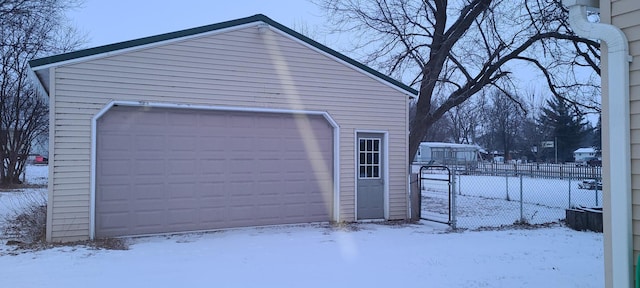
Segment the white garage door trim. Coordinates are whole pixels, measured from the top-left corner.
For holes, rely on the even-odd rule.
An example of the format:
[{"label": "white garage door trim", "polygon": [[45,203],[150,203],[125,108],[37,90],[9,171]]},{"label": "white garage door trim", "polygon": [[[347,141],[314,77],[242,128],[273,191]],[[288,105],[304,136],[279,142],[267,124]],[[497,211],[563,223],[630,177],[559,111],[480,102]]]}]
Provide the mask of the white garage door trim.
[{"label": "white garage door trim", "polygon": [[339,221],[339,161],[339,136],[340,134],[339,127],[327,112],[321,111],[292,110],[246,107],[238,107],[216,106],[197,105],[170,103],[122,101],[111,101],[96,114],[92,117],[91,144],[91,165],[90,188],[90,225],[89,229],[91,239],[95,239],[95,225],[96,187],[97,131],[97,121],[108,111],[115,106],[147,107],[156,108],[190,109],[195,110],[226,111],[274,113],[289,114],[318,115],[323,116],[333,128],[333,177],[334,181],[333,186],[333,212],[333,221]]}]

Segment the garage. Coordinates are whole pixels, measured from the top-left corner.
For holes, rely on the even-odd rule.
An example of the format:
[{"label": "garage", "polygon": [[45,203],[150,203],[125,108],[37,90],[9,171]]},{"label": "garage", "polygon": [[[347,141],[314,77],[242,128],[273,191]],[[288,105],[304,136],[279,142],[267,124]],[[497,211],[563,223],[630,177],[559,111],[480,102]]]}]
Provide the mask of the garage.
[{"label": "garage", "polygon": [[409,217],[408,156],[409,104],[418,92],[410,87],[311,39],[261,14],[248,17],[35,59],[29,62],[39,91],[49,99],[49,174],[46,239],[53,242],[79,241],[98,238],[174,233],[297,223],[401,220]]},{"label": "garage", "polygon": [[327,221],[331,219],[333,196],[333,128],[322,115],[280,113],[113,106],[97,120],[95,215],[95,232],[97,237],[107,237],[218,229],[224,228]]}]

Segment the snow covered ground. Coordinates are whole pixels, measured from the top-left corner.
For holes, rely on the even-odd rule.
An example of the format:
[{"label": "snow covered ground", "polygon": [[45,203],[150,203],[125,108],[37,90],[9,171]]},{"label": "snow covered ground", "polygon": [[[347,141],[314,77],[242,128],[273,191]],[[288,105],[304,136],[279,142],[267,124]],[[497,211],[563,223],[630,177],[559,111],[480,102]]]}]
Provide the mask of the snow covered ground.
[{"label": "snow covered ground", "polygon": [[36,188],[20,189],[5,191],[0,191],[0,221],[4,220],[6,217],[21,211],[21,208],[32,203],[46,203],[47,194],[46,186],[48,177],[48,166],[44,166],[28,165],[26,173],[26,184],[37,186],[41,186],[41,188]]},{"label": "snow covered ground", "polygon": [[358,225],[360,231],[343,231],[316,225],[240,229],[213,233],[150,237],[131,240],[130,251],[95,250],[83,247],[63,247],[13,256],[0,256],[0,268],[11,277],[3,277],[3,287],[286,287],[603,287],[603,262],[601,234],[574,231],[560,227],[547,229],[450,233],[442,233],[446,228],[426,223],[422,225],[390,226],[371,224]]},{"label": "snow covered ground", "polygon": [[[477,231],[450,232],[447,226],[428,222],[412,225],[387,225],[371,223],[355,224],[340,228],[317,224],[235,229],[208,233],[200,233],[127,239],[130,249],[125,251],[101,250],[84,246],[66,246],[15,255],[8,254],[13,247],[0,243],[0,269],[6,277],[2,277],[2,287],[278,287],[540,287],[602,287],[604,283],[602,234],[576,231],[557,225],[550,228],[529,230]],[[0,203],[19,197],[17,192],[0,192]],[[43,193],[33,189],[25,193]]]},{"label": "snow covered ground", "polygon": [[28,165],[25,172],[26,179],[28,184],[41,185],[46,185],[48,181],[48,166],[46,165]]}]

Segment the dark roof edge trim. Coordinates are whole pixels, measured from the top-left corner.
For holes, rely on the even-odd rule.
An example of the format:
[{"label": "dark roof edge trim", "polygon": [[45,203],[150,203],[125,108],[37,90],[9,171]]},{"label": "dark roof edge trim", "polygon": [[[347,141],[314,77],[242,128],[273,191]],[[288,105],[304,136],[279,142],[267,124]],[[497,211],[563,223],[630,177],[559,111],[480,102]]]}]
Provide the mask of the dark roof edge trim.
[{"label": "dark roof edge trim", "polygon": [[38,67],[95,55],[146,45],[199,34],[255,22],[261,21],[294,37],[318,49],[348,63],[405,91],[412,95],[417,95],[418,91],[403,83],[379,72],[345,55],[315,41],[273,20],[262,14],[257,14],[252,16],[183,30],[162,34],[121,42],[66,53],[32,60],[28,63],[35,71]]}]

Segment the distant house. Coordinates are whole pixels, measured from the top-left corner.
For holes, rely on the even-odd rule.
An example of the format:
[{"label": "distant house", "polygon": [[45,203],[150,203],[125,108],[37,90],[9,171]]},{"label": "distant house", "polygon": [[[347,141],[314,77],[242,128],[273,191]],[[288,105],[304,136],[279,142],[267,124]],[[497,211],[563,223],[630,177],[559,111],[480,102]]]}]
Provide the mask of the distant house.
[{"label": "distant house", "polygon": [[478,159],[478,154],[481,150],[480,146],[475,145],[437,142],[422,142],[420,145],[414,161],[417,164],[429,164],[452,165],[466,165],[472,163],[477,163]]},{"label": "distant house", "polygon": [[597,153],[596,149],[591,147],[587,148],[580,148],[574,151],[574,158],[575,162],[585,161],[596,157]]}]

